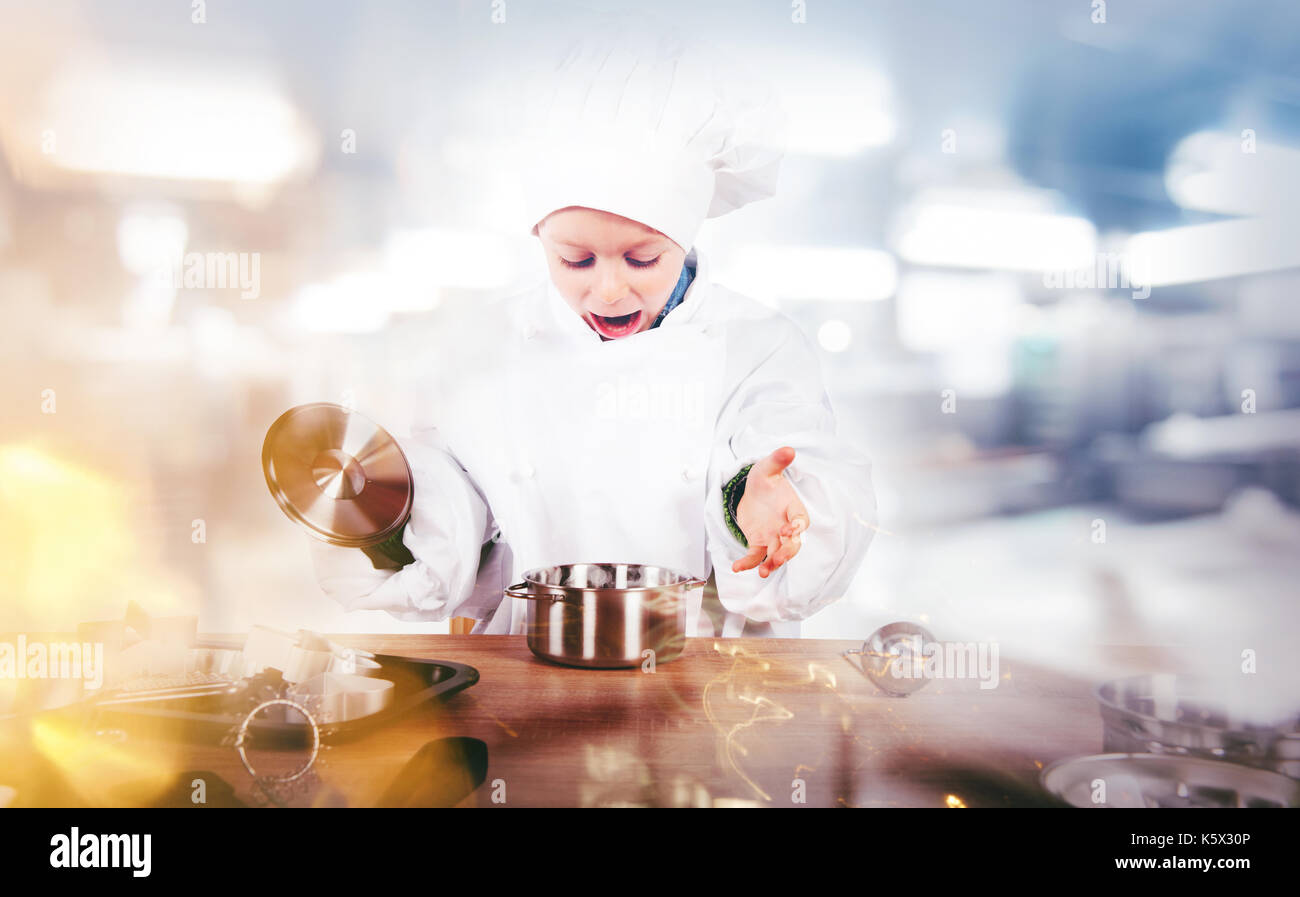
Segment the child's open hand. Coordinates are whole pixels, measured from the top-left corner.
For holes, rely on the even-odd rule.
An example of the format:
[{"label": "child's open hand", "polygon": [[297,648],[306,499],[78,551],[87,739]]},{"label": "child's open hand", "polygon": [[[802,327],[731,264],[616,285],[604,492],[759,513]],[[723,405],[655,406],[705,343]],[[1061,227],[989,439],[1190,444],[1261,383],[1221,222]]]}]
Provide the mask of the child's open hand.
[{"label": "child's open hand", "polygon": [[809,526],[808,512],[783,472],[795,458],[795,449],[787,446],[779,448],[753,465],[745,480],[745,489],[736,511],[736,523],[744,534],[749,546],[749,553],[732,565],[735,573],[759,566],[759,575],[764,578],[796,555],[801,546],[801,535]]}]

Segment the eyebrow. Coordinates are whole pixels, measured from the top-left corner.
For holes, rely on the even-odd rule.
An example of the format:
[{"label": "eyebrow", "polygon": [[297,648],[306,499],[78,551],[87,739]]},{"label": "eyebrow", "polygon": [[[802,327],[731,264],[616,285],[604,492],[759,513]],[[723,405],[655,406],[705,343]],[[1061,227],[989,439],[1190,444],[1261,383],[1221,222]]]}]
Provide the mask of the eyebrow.
[{"label": "eyebrow", "polygon": [[[644,246],[661,242],[663,238],[654,236],[650,236],[628,246],[627,249],[636,249]],[[586,251],[591,251],[588,247],[582,244],[557,239],[555,242],[559,245]]]}]

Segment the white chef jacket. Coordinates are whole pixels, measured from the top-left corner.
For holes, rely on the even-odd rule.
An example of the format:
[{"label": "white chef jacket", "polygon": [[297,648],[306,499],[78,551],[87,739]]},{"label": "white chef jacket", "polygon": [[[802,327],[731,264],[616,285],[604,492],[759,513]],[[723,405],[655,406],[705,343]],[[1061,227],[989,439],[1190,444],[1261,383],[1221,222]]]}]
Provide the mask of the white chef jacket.
[{"label": "white chef jacket", "polygon": [[[655,328],[614,341],[603,341],[550,284],[461,311],[429,353],[430,368],[410,437],[398,440],[410,460],[414,481],[413,510],[402,539],[416,560],[399,571],[375,570],[361,551],[311,541],[313,562],[322,589],[348,609],[385,609],[401,620],[439,620],[457,616],[478,619],[474,633],[524,634],[527,600],[504,597],[501,590],[537,567],[582,562],[655,564],[707,579],[712,571],[725,622],[716,633],[697,589],[688,616],[688,634],[798,636],[801,621],[843,595],[864,558],[873,533],[876,507],[867,458],[838,437],[817,354],[803,332],[786,316],[710,281],[707,257],[693,249],[687,261],[697,272],[682,302]],[[785,474],[807,508],[810,524],[798,554],[768,577],[730,569],[748,551],[726,527],[721,488],[739,469],[786,444],[797,453]],[[481,548],[495,543],[481,564]]]}]

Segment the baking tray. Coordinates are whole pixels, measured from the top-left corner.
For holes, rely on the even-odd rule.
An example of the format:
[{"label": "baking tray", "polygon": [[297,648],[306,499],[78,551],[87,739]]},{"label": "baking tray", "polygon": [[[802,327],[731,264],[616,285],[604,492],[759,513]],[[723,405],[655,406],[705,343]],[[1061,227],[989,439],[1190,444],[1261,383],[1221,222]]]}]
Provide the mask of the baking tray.
[{"label": "baking tray", "polygon": [[[393,700],[380,712],[350,721],[318,725],[321,740],[339,742],[362,736],[430,702],[444,700],[478,682],[480,674],[474,667],[451,661],[379,654],[373,657],[381,666],[373,675],[394,682]],[[254,705],[246,699],[238,702],[230,696],[218,695],[181,701],[98,706],[95,710],[99,726],[117,726],[129,732],[133,725],[147,724],[151,730],[159,729],[188,741],[219,743],[234,732]],[[295,744],[308,742],[310,729],[298,713],[288,711],[297,720],[273,712],[287,708],[271,707],[248,725],[248,731],[264,744]],[[229,645],[200,643],[194,647],[222,649]]]}]

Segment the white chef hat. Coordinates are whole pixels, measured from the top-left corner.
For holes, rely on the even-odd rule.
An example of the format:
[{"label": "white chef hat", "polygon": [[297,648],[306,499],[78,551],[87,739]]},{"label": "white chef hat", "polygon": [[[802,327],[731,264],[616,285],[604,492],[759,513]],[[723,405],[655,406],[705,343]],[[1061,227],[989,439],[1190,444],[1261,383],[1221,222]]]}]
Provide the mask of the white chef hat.
[{"label": "white chef hat", "polygon": [[533,230],[551,212],[574,205],[603,210],[649,225],[689,252],[705,217],[715,217],[774,194],[784,145],[785,117],[770,87],[721,57],[717,49],[682,37],[674,31],[654,33],[608,24],[591,30],[563,60],[529,89],[532,96],[523,140],[527,225]]}]

